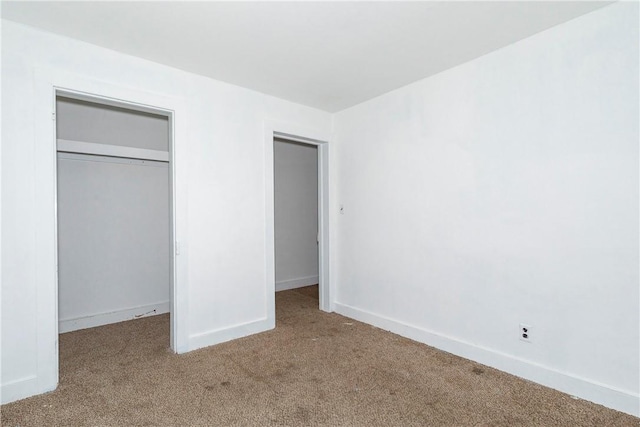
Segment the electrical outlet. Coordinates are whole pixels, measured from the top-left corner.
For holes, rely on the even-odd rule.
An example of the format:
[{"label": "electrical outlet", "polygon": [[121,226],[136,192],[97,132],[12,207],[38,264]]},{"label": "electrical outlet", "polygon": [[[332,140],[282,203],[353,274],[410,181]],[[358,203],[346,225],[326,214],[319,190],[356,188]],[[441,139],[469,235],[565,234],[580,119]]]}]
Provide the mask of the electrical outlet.
[{"label": "electrical outlet", "polygon": [[530,343],[532,342],[531,337],[531,326],[526,324],[520,323],[519,328],[519,339],[522,341]]}]

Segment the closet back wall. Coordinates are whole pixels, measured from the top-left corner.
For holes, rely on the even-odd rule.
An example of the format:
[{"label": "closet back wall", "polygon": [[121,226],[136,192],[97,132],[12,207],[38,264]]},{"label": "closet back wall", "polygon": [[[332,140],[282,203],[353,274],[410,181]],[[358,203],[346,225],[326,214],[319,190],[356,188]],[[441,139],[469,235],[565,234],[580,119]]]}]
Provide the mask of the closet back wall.
[{"label": "closet back wall", "polygon": [[[169,166],[167,162],[62,152],[64,144],[58,143],[58,233],[59,271],[59,331],[65,332],[169,311],[170,273],[169,247],[170,237],[169,208]],[[168,119],[164,117],[62,98],[57,101],[57,136],[59,140],[69,140],[95,144],[138,148],[168,152]]]}]

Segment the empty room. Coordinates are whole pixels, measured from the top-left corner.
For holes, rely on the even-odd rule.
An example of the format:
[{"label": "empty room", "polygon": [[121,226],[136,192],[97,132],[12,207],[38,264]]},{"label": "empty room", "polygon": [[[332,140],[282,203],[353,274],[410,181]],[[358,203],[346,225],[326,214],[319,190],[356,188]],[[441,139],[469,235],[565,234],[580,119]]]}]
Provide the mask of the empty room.
[{"label": "empty room", "polygon": [[475,426],[638,426],[640,419],[640,3],[635,1],[201,2],[1,1],[0,393],[2,426],[106,425]]}]

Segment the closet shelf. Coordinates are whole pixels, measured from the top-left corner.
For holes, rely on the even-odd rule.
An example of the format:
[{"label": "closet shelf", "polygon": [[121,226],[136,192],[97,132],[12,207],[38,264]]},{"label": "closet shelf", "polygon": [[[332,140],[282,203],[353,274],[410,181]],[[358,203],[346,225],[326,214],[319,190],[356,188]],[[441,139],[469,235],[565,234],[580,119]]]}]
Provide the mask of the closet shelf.
[{"label": "closet shelf", "polygon": [[93,143],[61,139],[57,139],[57,152],[63,152],[98,155],[106,156],[147,160],[169,162],[169,152],[156,150],[144,149],[122,146]]}]

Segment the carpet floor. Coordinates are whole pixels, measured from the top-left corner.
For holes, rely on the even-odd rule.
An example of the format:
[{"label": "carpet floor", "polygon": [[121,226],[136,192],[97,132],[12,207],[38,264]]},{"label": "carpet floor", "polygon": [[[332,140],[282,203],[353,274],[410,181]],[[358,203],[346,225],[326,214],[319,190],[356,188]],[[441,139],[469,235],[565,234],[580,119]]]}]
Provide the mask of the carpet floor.
[{"label": "carpet floor", "polygon": [[60,338],[60,383],[57,391],[1,406],[2,426],[255,426],[278,425],[305,426],[639,426],[640,419],[590,403],[412,341],[339,315],[319,312],[316,286],[277,293],[277,328],[271,331],[181,355],[175,355],[168,349],[169,316],[162,315],[64,334]]}]

